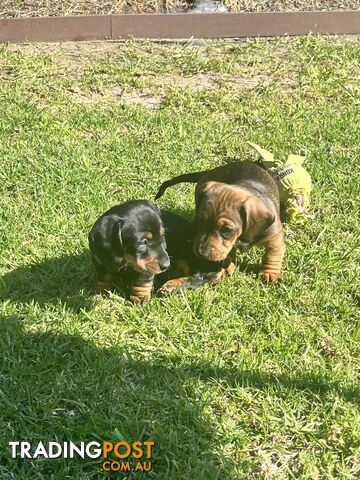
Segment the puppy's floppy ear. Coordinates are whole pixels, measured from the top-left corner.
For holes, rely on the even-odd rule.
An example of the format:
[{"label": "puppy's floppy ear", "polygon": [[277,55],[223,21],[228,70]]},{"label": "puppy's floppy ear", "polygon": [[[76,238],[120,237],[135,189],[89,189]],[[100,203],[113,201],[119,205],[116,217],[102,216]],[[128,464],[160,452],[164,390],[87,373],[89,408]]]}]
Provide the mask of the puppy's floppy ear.
[{"label": "puppy's floppy ear", "polygon": [[209,182],[201,183],[202,184],[197,184],[195,190],[195,203],[196,207],[198,207],[200,203],[201,200],[209,189],[214,183],[215,182],[210,181]]},{"label": "puppy's floppy ear", "polygon": [[121,231],[122,229],[122,222],[119,222],[117,226],[118,230],[118,240],[120,241],[120,245],[123,246],[122,235]]},{"label": "puppy's floppy ear", "polygon": [[117,250],[116,255],[114,259],[117,265],[118,264],[119,268],[123,265],[125,261],[124,256],[125,254],[124,249],[123,236],[122,231],[124,223],[121,219],[117,224],[115,229],[114,230],[114,236],[116,236],[117,244]]},{"label": "puppy's floppy ear", "polygon": [[269,226],[273,224],[275,220],[275,216],[271,210],[267,207],[263,201],[252,195],[240,206],[240,215],[243,225],[242,235],[250,243],[254,243],[258,241],[263,237],[264,233]]}]

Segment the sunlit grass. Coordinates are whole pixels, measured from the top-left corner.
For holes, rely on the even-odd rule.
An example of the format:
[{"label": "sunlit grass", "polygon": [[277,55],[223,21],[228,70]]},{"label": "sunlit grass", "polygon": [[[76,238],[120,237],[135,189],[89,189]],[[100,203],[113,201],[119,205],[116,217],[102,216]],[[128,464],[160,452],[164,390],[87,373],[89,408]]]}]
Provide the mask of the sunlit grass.
[{"label": "sunlit grass", "polygon": [[[37,461],[10,459],[9,440],[44,441],[155,440],[155,465],[150,479],[355,479],[360,475],[359,356],[359,244],[359,44],[350,40],[309,36],[302,39],[211,43],[208,47],[170,46],[139,42],[108,48],[95,43],[78,51],[67,45],[55,49],[1,46],[0,53],[1,265],[1,450],[0,477],[6,479],[95,479],[101,462],[75,460]],[[284,283],[264,287],[246,265],[259,263],[262,252],[255,250],[239,260],[240,268],[217,286],[154,300],[139,310],[116,295],[93,300],[94,275],[87,249],[87,234],[97,216],[112,205],[134,197],[152,199],[160,182],[174,175],[222,164],[230,160],[256,158],[245,141],[251,140],[281,155],[306,152],[306,166],[314,181],[311,209],[313,217],[305,226],[285,225],[287,241]],[[159,204],[190,217],[194,207],[192,185],[170,188]],[[129,101],[125,91],[143,98]]]}]

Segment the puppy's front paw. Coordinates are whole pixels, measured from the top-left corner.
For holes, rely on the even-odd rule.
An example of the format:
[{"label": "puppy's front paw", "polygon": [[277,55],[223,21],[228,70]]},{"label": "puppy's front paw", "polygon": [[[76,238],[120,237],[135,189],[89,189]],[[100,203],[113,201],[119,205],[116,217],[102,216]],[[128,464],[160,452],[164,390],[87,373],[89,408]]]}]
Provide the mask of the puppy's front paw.
[{"label": "puppy's front paw", "polygon": [[94,294],[96,295],[107,296],[111,290],[112,288],[112,287],[111,283],[106,282],[98,281],[96,285]]},{"label": "puppy's front paw", "polygon": [[150,300],[152,291],[152,285],[153,287],[152,281],[151,283],[139,285],[133,285],[131,289],[130,301],[135,305],[140,305],[149,300]]},{"label": "puppy's front paw", "polygon": [[227,276],[232,276],[235,271],[236,267],[235,263],[231,262],[227,268],[225,268],[225,272]]},{"label": "puppy's front paw", "polygon": [[268,283],[282,280],[282,276],[281,272],[261,271],[260,274],[260,278],[263,283]]},{"label": "puppy's front paw", "polygon": [[170,280],[163,284],[157,291],[157,295],[160,296],[165,296],[170,294],[176,290],[179,286],[178,282],[175,280]]},{"label": "puppy's front paw", "polygon": [[133,295],[132,294],[129,298],[130,301],[136,306],[140,306],[145,302],[150,300],[150,295],[146,296],[140,297]]}]

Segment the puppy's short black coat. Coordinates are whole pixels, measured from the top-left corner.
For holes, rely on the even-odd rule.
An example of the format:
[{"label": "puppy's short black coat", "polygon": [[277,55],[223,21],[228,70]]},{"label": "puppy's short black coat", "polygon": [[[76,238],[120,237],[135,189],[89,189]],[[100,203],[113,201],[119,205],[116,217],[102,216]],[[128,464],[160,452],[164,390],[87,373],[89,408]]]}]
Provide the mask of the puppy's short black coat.
[{"label": "puppy's short black coat", "polygon": [[184,218],[172,212],[161,210],[161,215],[165,229],[165,233],[167,248],[171,263],[170,269],[156,277],[156,285],[161,286],[158,290],[158,294],[167,294],[178,288],[187,289],[196,289],[206,283],[216,283],[225,273],[230,275],[234,269],[235,251],[231,252],[224,260],[217,262],[212,261],[201,258],[194,253],[193,245],[195,232],[193,224]]},{"label": "puppy's short black coat", "polygon": [[94,224],[89,234],[89,247],[98,278],[97,291],[108,290],[115,286],[130,287],[130,300],[134,303],[140,303],[150,298],[154,280],[154,276],[169,268],[170,262],[166,249],[166,243],[163,225],[158,207],[145,200],[133,200],[111,208],[102,215]]}]

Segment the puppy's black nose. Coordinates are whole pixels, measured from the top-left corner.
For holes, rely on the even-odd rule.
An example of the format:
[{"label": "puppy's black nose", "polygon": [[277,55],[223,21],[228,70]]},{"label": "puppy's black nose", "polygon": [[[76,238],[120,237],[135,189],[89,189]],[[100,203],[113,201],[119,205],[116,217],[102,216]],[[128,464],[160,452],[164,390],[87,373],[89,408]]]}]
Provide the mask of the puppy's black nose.
[{"label": "puppy's black nose", "polygon": [[249,250],[251,246],[249,243],[245,242],[239,241],[237,245],[239,249],[241,252],[245,252]]},{"label": "puppy's black nose", "polygon": [[167,256],[167,258],[164,258],[159,261],[159,265],[161,270],[167,270],[170,266],[170,260]]}]

